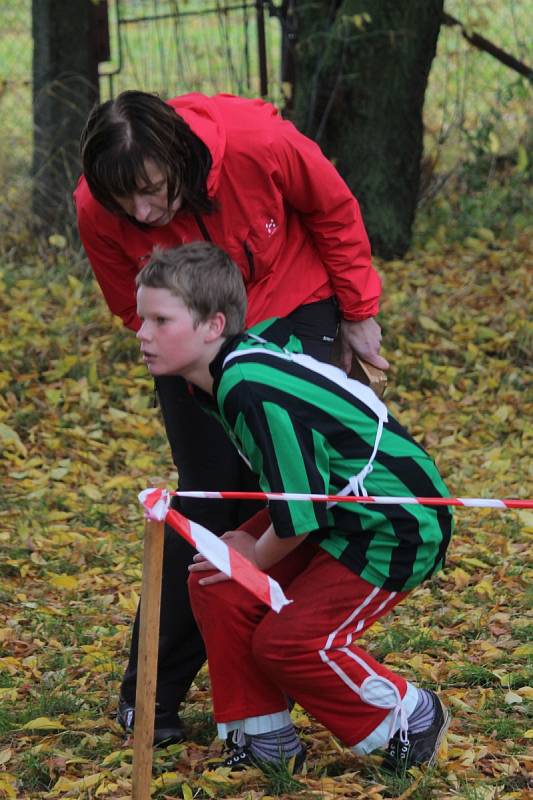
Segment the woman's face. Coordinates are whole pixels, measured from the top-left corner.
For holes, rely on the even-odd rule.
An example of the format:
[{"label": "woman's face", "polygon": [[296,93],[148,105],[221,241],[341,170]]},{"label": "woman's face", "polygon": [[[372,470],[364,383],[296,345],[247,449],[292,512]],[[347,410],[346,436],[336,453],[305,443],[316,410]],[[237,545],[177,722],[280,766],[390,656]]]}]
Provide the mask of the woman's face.
[{"label": "woman's face", "polygon": [[147,160],[144,165],[148,182],[141,182],[133,194],[123,197],[115,196],[115,200],[127,215],[134,218],[140,223],[154,227],[166,225],[174,216],[182,204],[182,198],[180,192],[169,208],[168,203],[167,180],[159,167],[152,160]]}]

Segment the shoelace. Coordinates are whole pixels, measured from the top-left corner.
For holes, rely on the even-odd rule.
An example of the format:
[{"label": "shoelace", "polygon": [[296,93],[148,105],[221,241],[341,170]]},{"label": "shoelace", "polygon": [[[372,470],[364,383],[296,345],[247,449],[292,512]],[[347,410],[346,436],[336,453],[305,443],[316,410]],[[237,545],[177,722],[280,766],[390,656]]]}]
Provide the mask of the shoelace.
[{"label": "shoelace", "polygon": [[231,768],[237,767],[248,764],[253,766],[255,762],[250,750],[248,741],[246,736],[242,731],[234,730],[228,736],[226,740],[226,748],[230,751],[223,763],[224,767]]},{"label": "shoelace", "polygon": [[388,756],[393,759],[403,761],[407,759],[409,754],[410,748],[409,740],[397,739],[392,738],[389,742],[387,749]]},{"label": "shoelace", "polygon": [[[409,739],[405,742],[396,740],[396,741],[391,740],[389,747],[389,753],[394,756],[399,755],[400,758],[407,758],[409,751]],[[400,750],[399,754],[397,753],[398,749]]]},{"label": "shoelace", "polygon": [[246,748],[242,748],[242,749],[234,751],[229,757],[225,759],[224,764],[225,767],[229,767],[236,766],[245,761],[246,761],[249,756],[248,752]]},{"label": "shoelace", "polygon": [[231,766],[239,764],[246,759],[247,753],[246,745],[247,745],[246,737],[243,731],[239,729],[233,729],[228,735],[226,739],[226,748],[230,751],[228,756],[224,762],[225,766]]},{"label": "shoelace", "polygon": [[244,733],[241,729],[233,729],[228,735],[226,739],[226,747],[231,750],[236,749],[241,749],[245,747],[246,743],[246,737]]}]

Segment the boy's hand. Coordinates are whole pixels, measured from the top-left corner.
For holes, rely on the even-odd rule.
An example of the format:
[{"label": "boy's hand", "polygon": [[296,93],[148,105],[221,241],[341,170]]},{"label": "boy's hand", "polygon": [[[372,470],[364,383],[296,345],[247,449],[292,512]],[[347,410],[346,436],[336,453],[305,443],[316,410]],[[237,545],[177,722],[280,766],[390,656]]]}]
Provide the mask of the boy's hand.
[{"label": "boy's hand", "polygon": [[[225,532],[220,538],[250,561],[254,566],[258,567],[255,554],[256,539],[245,531],[239,530]],[[189,572],[215,571],[213,575],[208,576],[199,580],[199,585],[209,585],[224,581],[230,580],[230,578],[215,568],[205,557],[200,554],[196,554],[193,559],[193,563],[189,567]]]}]

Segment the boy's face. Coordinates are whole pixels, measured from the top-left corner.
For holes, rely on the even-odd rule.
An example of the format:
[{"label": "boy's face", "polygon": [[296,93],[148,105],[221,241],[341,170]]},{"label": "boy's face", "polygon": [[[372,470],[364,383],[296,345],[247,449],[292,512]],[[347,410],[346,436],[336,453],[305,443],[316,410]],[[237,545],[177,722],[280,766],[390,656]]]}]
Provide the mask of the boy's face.
[{"label": "boy's face", "polygon": [[206,342],[209,337],[209,320],[194,327],[194,316],[181,300],[166,289],[140,286],[137,292],[137,310],[143,324],[137,334],[144,361],[152,375],[178,374],[191,379],[206,360]]}]

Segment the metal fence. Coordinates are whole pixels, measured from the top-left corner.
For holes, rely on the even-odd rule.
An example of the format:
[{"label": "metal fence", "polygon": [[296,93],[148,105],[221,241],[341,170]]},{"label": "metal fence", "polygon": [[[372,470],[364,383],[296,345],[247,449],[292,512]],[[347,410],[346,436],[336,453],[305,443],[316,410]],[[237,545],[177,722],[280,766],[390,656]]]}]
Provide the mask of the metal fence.
[{"label": "metal fence", "polygon": [[31,22],[31,0],[0,0],[0,117],[2,121],[0,128],[0,147],[2,155],[10,159],[24,157],[24,151],[29,159],[28,151],[31,140],[32,95],[31,90],[32,55]]},{"label": "metal fence", "polygon": [[[223,91],[252,96],[263,94],[283,105],[283,80],[280,74],[282,31],[279,14],[292,0],[107,0],[107,23],[103,23],[100,45],[104,59],[100,65],[100,92],[103,100],[129,87],[157,91],[165,98],[189,91],[211,93]],[[505,151],[513,148],[526,127],[524,102],[520,100],[517,75],[486,55],[470,47],[457,28],[442,27],[437,56],[433,64],[425,111],[426,135],[429,150],[438,150],[445,168],[458,157],[468,158],[475,143],[492,134],[492,146]],[[23,173],[31,158],[32,138],[32,49],[31,0],[0,0],[0,156],[0,183],[6,163],[10,171],[9,190],[13,185],[11,175]],[[531,12],[528,0],[489,0],[468,3],[464,0],[446,0],[446,9],[525,61],[531,60]],[[70,4],[65,0],[65,15]]]},{"label": "metal fence", "polygon": [[[165,98],[192,91],[207,93],[228,92],[248,96],[266,95],[277,102],[281,102],[280,59],[281,30],[274,3],[253,0],[116,0],[101,4],[98,28],[98,46],[102,57],[99,67],[101,99],[106,99],[125,89],[134,88],[157,92]],[[0,111],[2,122],[0,129],[0,150],[22,165],[30,162],[32,141],[32,43],[31,0],[0,0]]]},{"label": "metal fence", "polygon": [[109,27],[112,59],[101,66],[101,90],[104,97],[133,86],[159,91],[165,97],[193,90],[208,93],[223,91],[244,95],[279,95],[279,77],[277,73],[279,62],[280,33],[278,21],[266,10],[271,4],[249,0],[222,2],[218,0],[189,0],[184,3],[177,0],[115,0],[109,3]]}]

